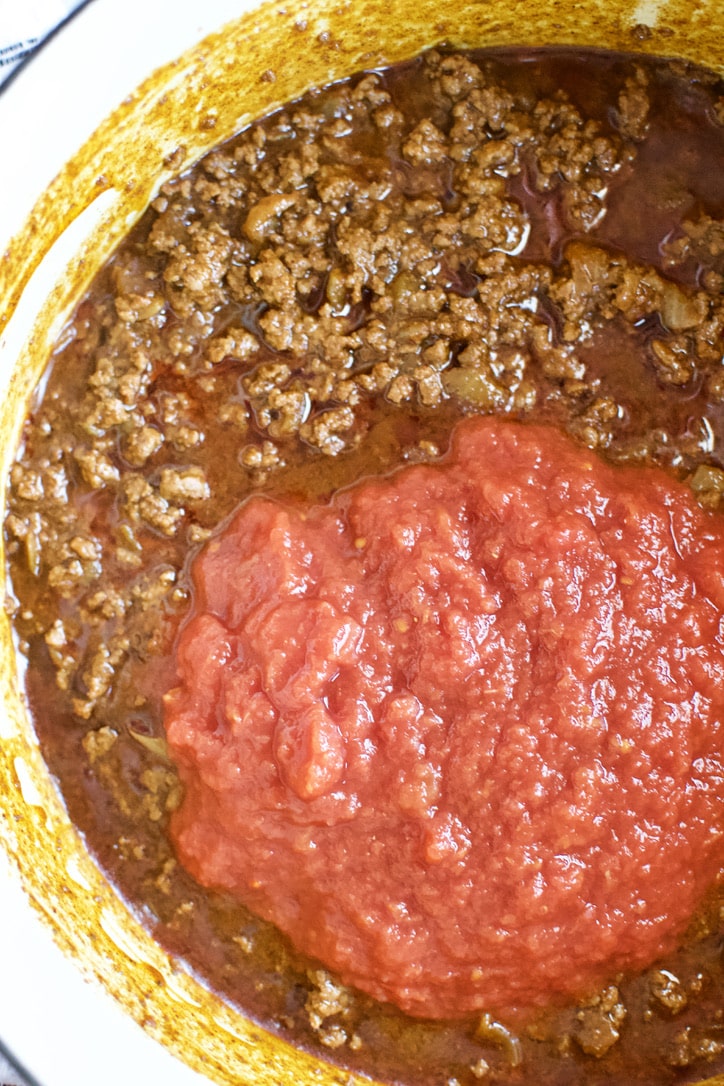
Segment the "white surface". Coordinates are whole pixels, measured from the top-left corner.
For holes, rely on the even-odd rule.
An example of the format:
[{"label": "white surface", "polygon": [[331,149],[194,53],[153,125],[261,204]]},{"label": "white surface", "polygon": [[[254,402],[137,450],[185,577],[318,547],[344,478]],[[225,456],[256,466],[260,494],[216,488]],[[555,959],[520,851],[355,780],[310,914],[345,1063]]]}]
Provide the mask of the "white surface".
[{"label": "white surface", "polygon": [[0,0],[0,84],[4,81],[25,55],[30,52],[35,44],[41,39],[67,15],[72,8],[78,6],[78,0],[26,0],[22,3],[18,3],[14,0]]},{"label": "white surface", "polygon": [[[204,36],[254,6],[254,0],[195,0],[191,3],[173,5],[173,19],[168,19],[170,8],[166,0],[91,0],[26,66],[0,94],[0,193],[0,253],[29,213],[37,199],[62,166],[116,106],[155,69],[173,60]],[[22,149],[22,170],[11,151]],[[24,0],[13,0],[20,7]]]},{"label": "white surface", "polygon": [[0,871],[0,979],[0,1035],[8,1049],[43,1086],[120,1086],[156,1084],[163,1086],[201,1086],[208,1081],[185,1066],[154,1042],[98,987],[85,981],[75,967],[61,954],[36,916],[32,913],[19,887],[7,871]]},{"label": "white surface", "polygon": [[18,1074],[10,1065],[4,1057],[0,1053],[0,1083],[3,1086],[28,1086],[27,1081]]},{"label": "white surface", "polygon": [[0,47],[28,38],[38,38],[63,19],[77,0],[21,0],[0,0]]},{"label": "white surface", "polygon": [[[0,255],[48,183],[109,112],[154,69],[178,56],[197,40],[254,5],[252,0],[212,0],[174,5],[172,24],[168,25],[168,0],[93,0],[0,91]],[[42,1086],[200,1086],[205,1081],[156,1044],[99,988],[84,981],[74,965],[64,958],[30,907],[0,855],[0,1039]],[[7,335],[0,344],[0,392],[6,383],[14,355]],[[25,13],[28,0],[0,0],[0,20],[12,9],[17,17]],[[13,151],[21,151],[22,170],[18,169]]]}]

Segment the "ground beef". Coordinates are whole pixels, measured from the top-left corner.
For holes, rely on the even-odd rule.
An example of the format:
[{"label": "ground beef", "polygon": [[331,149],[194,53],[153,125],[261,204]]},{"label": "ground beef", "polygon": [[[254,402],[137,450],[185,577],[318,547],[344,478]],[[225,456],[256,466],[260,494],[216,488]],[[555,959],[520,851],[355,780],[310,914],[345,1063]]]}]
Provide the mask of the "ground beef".
[{"label": "ground beef", "polygon": [[417,61],[312,92],[250,127],[163,188],[68,323],[30,415],[11,476],[6,529],[10,574],[9,600],[43,752],[87,841],[128,898],[141,903],[154,933],[227,996],[286,1036],[387,1080],[469,1084],[508,1076],[533,1083],[676,1081],[722,1066],[721,900],[715,890],[702,905],[681,948],[643,976],[613,977],[599,995],[530,1023],[523,1037],[489,1016],[423,1028],[355,991],[323,1004],[317,964],[295,955],[280,936],[225,896],[202,892],[176,863],[165,829],[181,795],[165,750],[158,695],[172,683],[170,652],[190,600],[189,559],[250,494],[322,500],[364,477],[444,455],[454,423],[468,414],[492,414],[553,424],[612,463],[657,464],[689,486],[699,503],[716,513],[724,495],[722,160],[722,82],[710,72],[648,59],[568,52],[455,54],[436,49]]}]

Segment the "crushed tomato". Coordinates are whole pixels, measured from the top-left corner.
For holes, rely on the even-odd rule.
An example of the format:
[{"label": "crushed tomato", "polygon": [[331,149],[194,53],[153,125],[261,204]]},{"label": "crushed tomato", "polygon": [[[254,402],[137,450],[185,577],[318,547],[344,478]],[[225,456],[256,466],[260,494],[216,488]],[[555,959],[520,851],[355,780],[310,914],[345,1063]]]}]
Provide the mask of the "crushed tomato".
[{"label": "crushed tomato", "polygon": [[585,993],[617,971],[645,967],[676,942],[724,862],[724,524],[698,507],[689,492],[657,469],[611,467],[550,428],[477,418],[458,424],[449,454],[438,464],[406,467],[387,478],[363,481],[324,504],[286,503],[253,497],[203,549],[193,567],[194,599],[176,648],[177,686],[166,696],[165,723],[169,745],[185,786],[185,799],[172,820],[172,836],[183,864],[202,884],[231,891],[351,984],[414,1015],[445,1018],[482,1008],[515,1016],[555,999]]}]

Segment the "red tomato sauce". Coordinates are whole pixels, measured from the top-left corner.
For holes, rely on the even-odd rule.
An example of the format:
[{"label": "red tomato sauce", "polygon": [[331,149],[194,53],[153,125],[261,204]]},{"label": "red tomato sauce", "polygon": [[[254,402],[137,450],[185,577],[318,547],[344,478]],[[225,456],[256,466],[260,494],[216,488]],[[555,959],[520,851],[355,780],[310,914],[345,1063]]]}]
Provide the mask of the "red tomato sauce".
[{"label": "red tomato sauce", "polygon": [[700,509],[686,489],[655,469],[610,467],[553,429],[478,418],[459,424],[448,456],[440,464],[409,466],[384,479],[363,481],[324,504],[282,504],[262,497],[249,500],[194,561],[194,603],[177,645],[177,685],[166,697],[165,722],[170,748],[185,785],[185,799],[173,818],[172,833],[182,864],[204,885],[230,890],[351,984],[414,1015],[445,1018],[480,1009],[516,1015],[564,996],[579,996],[620,970],[645,967],[676,942],[724,862],[724,530],[720,519]]}]

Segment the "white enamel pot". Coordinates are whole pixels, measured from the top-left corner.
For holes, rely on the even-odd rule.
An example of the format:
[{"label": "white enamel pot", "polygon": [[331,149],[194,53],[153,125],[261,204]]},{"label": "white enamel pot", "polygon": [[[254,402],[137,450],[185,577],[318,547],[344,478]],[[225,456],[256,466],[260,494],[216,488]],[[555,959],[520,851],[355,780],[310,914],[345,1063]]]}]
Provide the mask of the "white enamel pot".
[{"label": "white enamel pot", "polygon": [[[259,5],[252,0],[207,0],[170,5],[162,0],[91,0],[0,92],[0,476],[4,481],[26,407],[54,337],[93,273],[144,208],[168,170],[163,161],[182,143],[189,162],[251,119],[306,89],[367,66],[408,57],[441,40],[464,46],[572,44],[680,55],[724,72],[724,7],[719,0],[553,0],[537,5],[524,0],[298,0]],[[25,711],[7,620],[1,620],[0,677],[0,1038],[43,1086],[126,1086],[130,1083],[187,1086],[201,1082],[332,1086],[355,1080],[292,1049],[224,1006],[154,944],[99,873],[70,822],[39,754]]]}]

